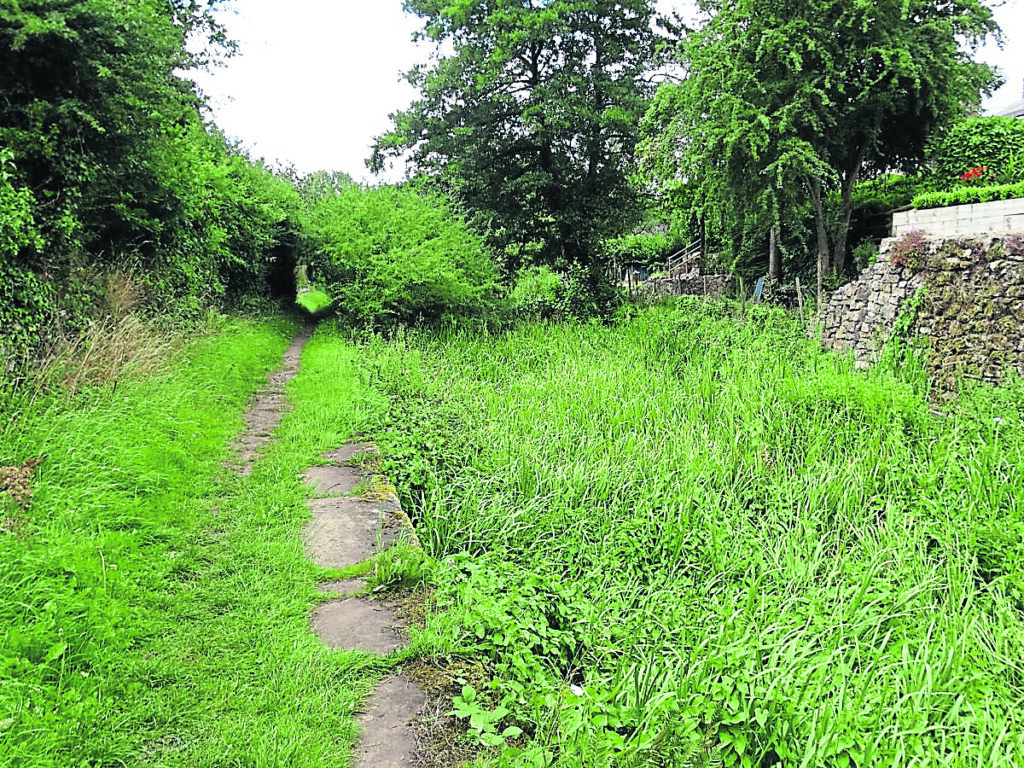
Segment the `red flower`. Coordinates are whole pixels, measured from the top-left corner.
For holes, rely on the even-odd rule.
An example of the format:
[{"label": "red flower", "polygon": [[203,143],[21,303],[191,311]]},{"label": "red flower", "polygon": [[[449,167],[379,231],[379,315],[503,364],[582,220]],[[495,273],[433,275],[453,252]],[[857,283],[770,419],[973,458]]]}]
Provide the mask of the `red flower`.
[{"label": "red flower", "polygon": [[961,175],[960,180],[968,180],[980,177],[984,173],[987,168],[983,167],[977,167],[967,171]]}]

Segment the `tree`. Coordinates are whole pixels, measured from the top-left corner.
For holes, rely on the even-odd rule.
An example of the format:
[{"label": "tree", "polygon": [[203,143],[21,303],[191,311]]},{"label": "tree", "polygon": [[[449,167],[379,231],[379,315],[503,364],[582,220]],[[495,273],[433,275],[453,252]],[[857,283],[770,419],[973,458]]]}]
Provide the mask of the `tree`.
[{"label": "tree", "polygon": [[191,83],[179,76],[182,70],[199,64],[209,54],[190,53],[185,44],[188,35],[206,35],[208,52],[223,36],[210,11],[219,0],[141,0],[129,4],[115,0],[23,0],[0,8],[0,144],[10,148],[20,178],[39,200],[36,212],[41,229],[52,234],[74,230],[80,235],[77,244],[106,252],[155,242],[166,201],[161,176],[168,148],[200,123],[200,102]]},{"label": "tree", "polygon": [[0,4],[0,360],[22,357],[39,344],[82,327],[91,314],[103,312],[112,278],[124,273],[140,283],[151,309],[195,314],[210,302],[269,292],[271,274],[285,272],[298,246],[300,199],[292,184],[231,150],[226,140],[203,121],[201,97],[184,73],[231,47],[211,11],[224,0],[9,0]]},{"label": "tree", "polygon": [[[819,278],[843,271],[854,187],[865,169],[882,170],[911,167],[920,161],[932,135],[978,104],[998,81],[990,67],[972,62],[971,54],[987,35],[999,33],[991,12],[980,0],[705,0],[700,7],[711,16],[702,28],[688,36],[681,50],[687,76],[678,84],[663,86],[647,123],[668,133],[656,133],[646,147],[661,175],[698,183],[704,203],[723,203],[734,211],[746,206],[769,207],[775,219],[787,208],[786,197],[796,190],[810,199],[813,211]],[[830,227],[826,193],[837,189],[840,207]]]},{"label": "tree", "polygon": [[655,48],[650,0],[592,0],[406,0],[405,9],[425,19],[421,36],[438,44],[432,67],[418,67],[407,75],[422,95],[407,111],[393,115],[394,130],[377,138],[369,166],[380,171],[388,157],[406,156],[413,168],[438,180],[463,202],[503,256],[508,271],[527,263],[592,265],[597,258],[596,242],[601,236],[619,231],[635,209],[636,198],[627,181],[637,137],[636,128],[649,90],[643,81]]}]

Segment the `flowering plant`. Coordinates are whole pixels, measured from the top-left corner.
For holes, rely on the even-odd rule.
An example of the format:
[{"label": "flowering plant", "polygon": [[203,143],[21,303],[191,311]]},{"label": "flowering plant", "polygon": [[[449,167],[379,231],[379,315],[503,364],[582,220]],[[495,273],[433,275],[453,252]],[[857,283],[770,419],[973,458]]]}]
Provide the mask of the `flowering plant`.
[{"label": "flowering plant", "polygon": [[964,181],[980,178],[987,169],[983,166],[970,169],[960,176],[960,179]]}]

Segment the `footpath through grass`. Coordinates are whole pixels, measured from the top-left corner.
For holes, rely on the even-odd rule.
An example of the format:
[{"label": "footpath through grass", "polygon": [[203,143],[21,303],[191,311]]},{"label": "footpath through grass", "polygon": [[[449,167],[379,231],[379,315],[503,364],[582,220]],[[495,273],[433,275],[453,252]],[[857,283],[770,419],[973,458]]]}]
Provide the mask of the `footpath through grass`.
[{"label": "footpath through grass", "polygon": [[[854,372],[851,361],[824,352],[788,317],[768,310],[738,321],[719,307],[697,303],[646,313],[617,327],[537,325],[499,336],[408,334],[360,343],[359,356],[391,403],[374,432],[429,554],[439,559],[437,599],[448,611],[433,618],[423,648],[485,660],[494,686],[462,702],[477,715],[469,734],[482,742],[512,724],[524,733],[481,763],[522,766],[627,764],[685,764],[686,754],[719,755],[726,766],[1018,766],[1024,764],[1024,386],[976,390],[938,417],[921,385],[885,371]],[[337,334],[338,355],[350,345]]]},{"label": "footpath through grass", "polygon": [[299,534],[308,494],[297,475],[318,453],[348,438],[379,403],[354,374],[349,351],[319,350],[312,341],[302,377],[288,390],[296,405],[248,479],[224,469],[247,400],[279,361],[296,327],[288,321],[222,321],[207,334],[186,344],[153,376],[122,375],[118,383],[81,390],[76,396],[33,394],[9,403],[0,428],[0,464],[13,464],[46,453],[33,478],[33,505],[25,512],[3,495],[5,524],[0,540],[0,766],[27,768],[50,766],[336,766],[344,762],[356,738],[351,719],[357,702],[380,677],[381,663],[365,654],[330,652],[321,645],[308,626],[319,571],[304,558]]}]

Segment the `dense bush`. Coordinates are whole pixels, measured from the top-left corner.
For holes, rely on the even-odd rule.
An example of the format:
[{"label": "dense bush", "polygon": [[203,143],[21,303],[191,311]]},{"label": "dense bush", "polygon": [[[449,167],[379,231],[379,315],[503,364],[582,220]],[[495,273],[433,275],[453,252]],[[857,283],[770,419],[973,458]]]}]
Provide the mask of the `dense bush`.
[{"label": "dense bush", "polygon": [[116,274],[141,288],[130,292],[132,300],[160,312],[195,318],[208,304],[230,302],[247,295],[267,293],[275,272],[289,274],[302,240],[298,221],[299,197],[291,183],[233,151],[224,138],[205,125],[195,87],[185,76],[209,54],[201,51],[203,34],[214,51],[229,48],[209,11],[215,2],[84,0],[25,0],[0,7],[0,166],[0,360],[3,368],[64,333],[83,329],[90,318],[108,309]]},{"label": "dense bush", "polygon": [[[24,347],[28,338],[37,333],[45,314],[28,296],[14,290],[15,286],[22,285],[33,280],[33,276],[27,273],[16,262],[17,255],[24,250],[40,250],[43,246],[32,215],[34,200],[29,189],[13,185],[11,177],[10,151],[0,150],[0,328],[5,329],[0,340],[5,340],[7,345],[16,348]],[[32,296],[45,296],[45,288],[42,281],[34,281]],[[5,356],[0,349],[0,361]]]},{"label": "dense bush", "polygon": [[546,266],[534,266],[520,270],[509,296],[509,304],[512,316],[517,319],[544,320],[554,318],[558,312],[559,298],[563,291],[563,277],[553,269]]},{"label": "dense bush", "polygon": [[1024,197],[1024,181],[1013,184],[990,185],[977,187],[965,186],[957,187],[950,190],[930,192],[916,196],[913,200],[913,208],[922,209],[987,202]]},{"label": "dense bush", "polygon": [[649,231],[629,234],[605,240],[602,245],[604,258],[626,265],[638,265],[649,266],[664,262],[673,252],[683,245],[667,232]]},{"label": "dense bush", "polygon": [[353,322],[375,326],[417,323],[431,324],[466,317],[482,317],[497,306],[500,293],[497,268],[481,236],[475,234],[444,196],[411,187],[363,189],[351,185],[315,204],[310,214],[310,230],[319,250],[312,263],[319,282],[329,285],[338,314]]},{"label": "dense bush", "polygon": [[1024,121],[1006,117],[971,118],[958,124],[945,136],[932,155],[932,175],[935,185],[943,190],[963,184],[966,174],[975,169],[981,169],[978,179],[988,185],[1024,182]]}]

